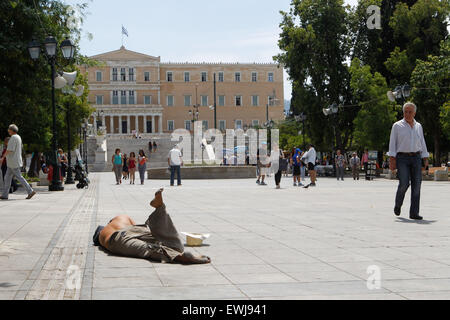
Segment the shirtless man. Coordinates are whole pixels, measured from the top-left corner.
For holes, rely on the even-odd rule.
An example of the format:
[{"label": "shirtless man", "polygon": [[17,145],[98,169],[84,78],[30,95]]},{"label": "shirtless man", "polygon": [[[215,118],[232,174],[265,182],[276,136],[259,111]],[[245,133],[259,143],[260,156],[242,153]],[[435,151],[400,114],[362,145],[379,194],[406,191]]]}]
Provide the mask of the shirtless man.
[{"label": "shirtless man", "polygon": [[166,211],[165,205],[162,198],[162,188],[155,193],[155,198],[150,202],[150,206],[154,207],[155,211],[151,214],[144,225],[137,225],[128,215],[120,215],[112,219],[105,227],[99,226],[95,232],[93,239],[95,245],[100,245],[109,251],[115,254],[132,257],[155,260],[173,263],[192,264],[199,264],[210,263],[210,258],[206,256],[197,256],[189,252],[184,252],[184,247],[179,235]]}]

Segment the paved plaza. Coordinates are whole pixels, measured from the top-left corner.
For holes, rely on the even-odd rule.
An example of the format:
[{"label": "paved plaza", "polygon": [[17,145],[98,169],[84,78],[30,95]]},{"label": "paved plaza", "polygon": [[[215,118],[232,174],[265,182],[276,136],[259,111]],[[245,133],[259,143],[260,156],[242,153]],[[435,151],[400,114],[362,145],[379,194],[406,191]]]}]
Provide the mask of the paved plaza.
[{"label": "paved plaza", "polygon": [[[147,180],[145,186],[124,184],[116,187],[112,173],[90,174],[92,184],[88,190],[78,190],[69,185],[62,193],[50,193],[43,187],[38,188],[38,195],[31,200],[23,200],[26,194],[13,194],[10,201],[0,201],[0,299],[424,299],[450,299],[450,182],[423,181],[421,214],[425,220],[420,222],[408,220],[409,191],[401,218],[396,218],[392,211],[397,181],[382,179],[338,182],[331,178],[319,178],[317,188],[304,189],[292,186],[292,179],[283,177],[281,190],[276,190],[271,177],[268,186],[257,186],[254,179],[234,180],[185,180],[182,187],[168,187],[168,181]],[[164,197],[168,211],[179,231],[208,233],[212,236],[200,247],[186,249],[211,256],[212,264],[188,266],[158,263],[137,259],[113,256],[92,245],[92,234],[98,224],[106,224],[114,215],[127,214],[139,223],[143,223],[152,211],[148,204],[159,186],[165,186]],[[381,287],[367,285],[369,265],[379,269]]]}]

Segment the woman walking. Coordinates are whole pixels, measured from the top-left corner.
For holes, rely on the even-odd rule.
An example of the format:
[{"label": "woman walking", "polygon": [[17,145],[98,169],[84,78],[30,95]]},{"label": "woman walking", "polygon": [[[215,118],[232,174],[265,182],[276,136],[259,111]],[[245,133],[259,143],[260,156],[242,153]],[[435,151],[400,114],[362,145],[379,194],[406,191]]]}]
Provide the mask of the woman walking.
[{"label": "woman walking", "polygon": [[344,179],[344,174],[346,161],[344,156],[342,155],[340,150],[337,150],[337,154],[335,159],[336,173],[338,182],[341,177],[342,182]]},{"label": "woman walking", "polygon": [[124,153],[123,156],[123,166],[122,171],[123,179],[125,180],[127,179],[129,174],[128,161],[127,161],[128,159],[126,153]]},{"label": "woman walking", "polygon": [[130,184],[135,184],[135,180],[136,164],[137,160],[134,152],[131,152],[129,157],[128,162],[129,176]]},{"label": "woman walking", "polygon": [[113,170],[115,174],[116,180],[116,185],[118,185],[122,183],[122,176],[123,162],[122,155],[119,148],[118,147],[115,151],[115,153],[112,157],[112,160]]},{"label": "woman walking", "polygon": [[157,150],[157,146],[156,141],[153,141],[153,152],[156,152]]},{"label": "woman walking", "polygon": [[[280,148],[279,153],[279,157],[278,162],[279,166],[278,170],[275,175],[275,179],[276,189],[281,189],[280,184],[282,176],[282,173],[287,170],[287,159],[285,159],[283,151]],[[278,146],[276,146],[275,149],[276,150]]]},{"label": "woman walking", "polygon": [[143,150],[139,150],[138,163],[138,167],[141,183],[142,186],[144,184],[146,167],[146,163],[148,160]]}]

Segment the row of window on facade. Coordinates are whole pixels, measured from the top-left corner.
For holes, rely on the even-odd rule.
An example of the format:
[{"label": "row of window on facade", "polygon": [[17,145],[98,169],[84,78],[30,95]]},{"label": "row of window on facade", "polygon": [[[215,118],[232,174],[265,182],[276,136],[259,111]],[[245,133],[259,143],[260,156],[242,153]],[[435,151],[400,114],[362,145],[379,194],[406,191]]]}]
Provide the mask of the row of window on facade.
[{"label": "row of window on facade", "polygon": [[[119,91],[114,90],[112,93],[112,105],[118,105],[119,103],[124,105],[128,104],[132,105],[137,104],[135,97],[135,91],[120,91],[120,100],[119,97]],[[259,95],[252,95],[250,98],[250,106],[260,106],[260,99]],[[200,95],[200,106],[210,106],[209,96],[205,95]],[[233,102],[234,106],[244,106],[243,96],[241,95],[236,95]],[[175,106],[175,97],[172,95],[166,95],[166,106]],[[193,106],[192,95],[184,95],[184,106]],[[217,106],[225,106],[226,100],[224,95],[217,95]],[[144,95],[143,98],[144,105],[152,105],[152,95]],[[96,95],[96,105],[104,105],[103,95]],[[267,105],[273,105],[273,97],[268,95],[267,100]]]},{"label": "row of window on facade", "polygon": [[[257,128],[261,125],[260,124],[259,120],[252,120],[251,124],[247,125],[243,125],[243,120],[238,119],[234,121],[234,129],[247,129],[248,126],[252,127]],[[184,129],[188,130],[189,131],[193,130],[193,124],[191,120],[185,120],[184,123]],[[222,131],[226,131],[226,120],[218,120],[218,129]],[[175,121],[173,120],[168,120],[167,123],[167,128],[170,132],[175,130]],[[202,130],[205,131],[209,129],[209,121],[207,120],[201,120],[202,124]]]},{"label": "row of window on facade", "polygon": [[[247,129],[248,125],[243,125],[243,120],[238,119],[234,121],[234,129]],[[175,130],[175,120],[167,120],[167,130],[171,132]],[[184,120],[184,129],[189,131],[193,130],[192,120]],[[147,133],[154,133],[154,125],[149,119],[146,123]],[[226,131],[226,120],[218,120],[218,129],[222,131]],[[128,134],[128,121],[122,121],[122,129],[121,134]],[[205,131],[209,129],[209,120],[202,120],[202,130]],[[259,120],[252,120],[250,126],[254,128],[259,128],[260,124]],[[116,131],[120,131],[120,128],[116,128]]]},{"label": "row of window on facade", "polygon": [[[136,82],[135,76],[135,72],[134,68],[128,68],[128,74],[126,73],[127,68],[120,68],[120,75],[118,72],[118,68],[112,68],[112,81],[123,81],[121,82],[129,81]],[[166,82],[173,82],[174,78],[174,73],[171,71],[166,71]],[[96,71],[96,82],[103,82],[103,75],[102,71]],[[201,72],[201,82],[208,82],[208,72]],[[234,82],[241,82],[241,72],[234,72]],[[258,72],[251,72],[251,82],[258,82]],[[274,82],[274,72],[267,72],[267,82]],[[184,74],[184,82],[191,82],[191,73],[186,71]],[[219,71],[217,81],[220,82],[224,82],[224,71]],[[151,80],[149,71],[144,71],[144,81],[148,82]]]}]

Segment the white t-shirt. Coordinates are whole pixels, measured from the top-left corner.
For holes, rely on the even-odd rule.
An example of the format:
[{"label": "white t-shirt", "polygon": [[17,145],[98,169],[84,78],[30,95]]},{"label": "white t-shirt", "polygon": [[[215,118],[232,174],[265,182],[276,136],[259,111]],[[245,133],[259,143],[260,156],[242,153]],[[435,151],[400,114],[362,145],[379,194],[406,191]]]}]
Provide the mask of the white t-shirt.
[{"label": "white t-shirt", "polygon": [[22,167],[23,164],[22,159],[22,142],[21,137],[17,134],[15,134],[10,137],[10,139],[8,143],[7,151],[8,151],[12,152],[6,156],[7,163],[7,167],[14,168],[18,168]]},{"label": "white t-shirt", "polygon": [[316,152],[314,148],[312,147],[303,155],[302,159],[305,159],[307,163],[310,163],[315,164],[316,158]]},{"label": "white t-shirt", "polygon": [[171,149],[168,156],[170,160],[170,165],[173,166],[180,166],[182,161],[181,159],[182,155],[180,150],[176,148],[172,148],[174,149]]}]

